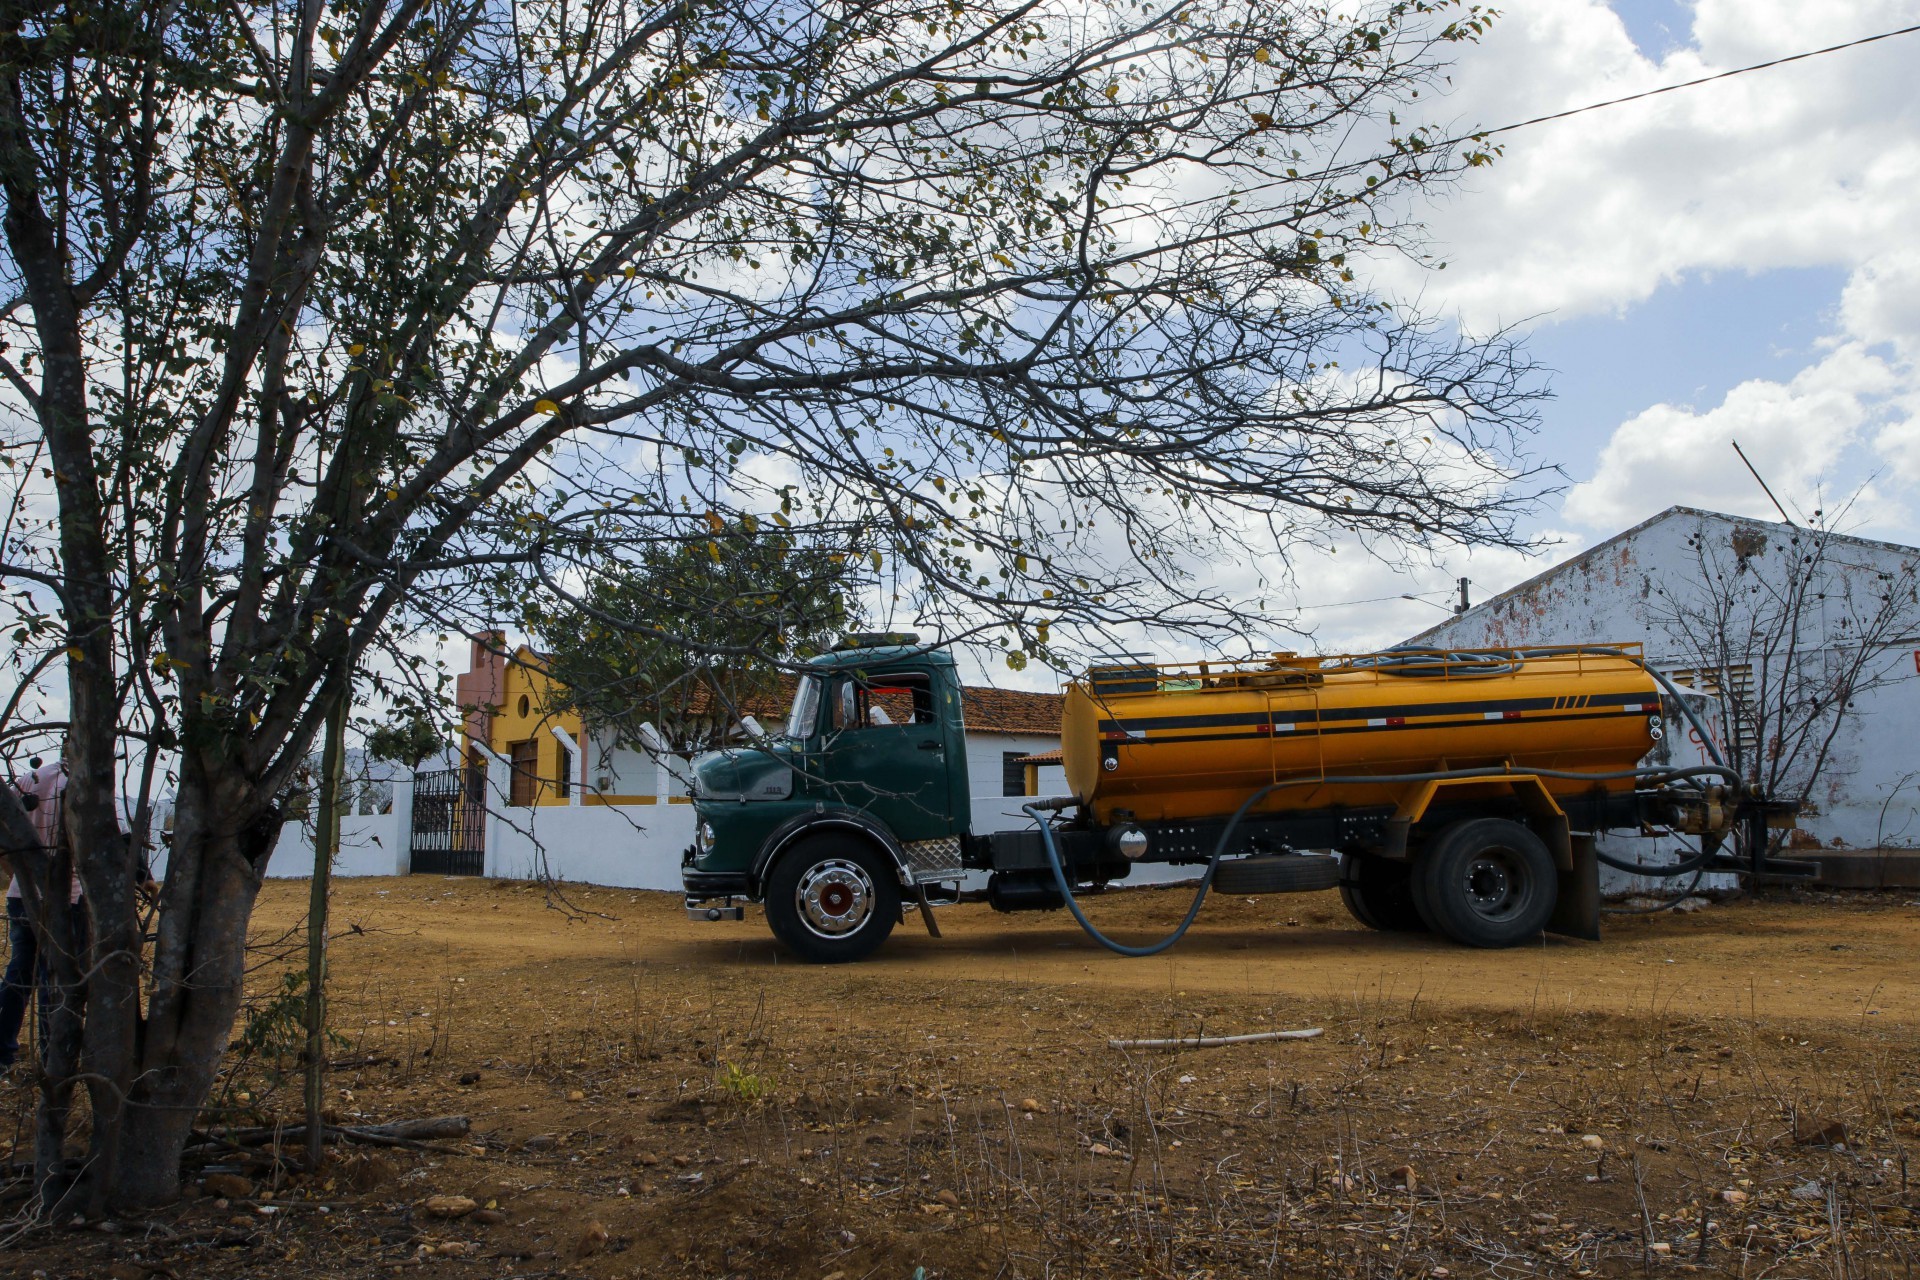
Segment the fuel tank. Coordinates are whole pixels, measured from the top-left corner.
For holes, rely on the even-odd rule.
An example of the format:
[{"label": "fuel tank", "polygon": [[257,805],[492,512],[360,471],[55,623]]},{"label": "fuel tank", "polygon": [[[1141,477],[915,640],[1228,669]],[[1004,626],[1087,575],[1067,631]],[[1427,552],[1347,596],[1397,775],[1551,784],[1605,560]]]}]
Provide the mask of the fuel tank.
[{"label": "fuel tank", "polygon": [[[1063,758],[1069,789],[1101,825],[1127,818],[1142,821],[1200,819],[1231,814],[1256,788],[1273,781],[1337,776],[1372,776],[1502,766],[1602,774],[1634,768],[1652,747],[1659,729],[1660,687],[1641,665],[1637,644],[1597,644],[1576,649],[1479,651],[1405,650],[1328,657],[1279,654],[1264,662],[1163,665],[1130,662],[1094,668],[1067,688],[1062,729]],[[1399,804],[1409,783],[1302,785],[1275,791],[1255,812]],[[1547,779],[1544,784],[1557,795],[1634,789],[1633,779]]]}]

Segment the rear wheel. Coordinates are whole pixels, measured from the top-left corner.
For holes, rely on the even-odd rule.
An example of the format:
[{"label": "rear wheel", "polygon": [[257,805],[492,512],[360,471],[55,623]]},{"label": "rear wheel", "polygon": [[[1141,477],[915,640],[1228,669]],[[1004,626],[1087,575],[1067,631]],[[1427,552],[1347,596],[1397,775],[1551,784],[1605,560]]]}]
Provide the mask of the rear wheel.
[{"label": "rear wheel", "polygon": [[1406,861],[1346,853],[1342,858],[1340,890],[1344,903],[1357,921],[1374,930],[1396,932],[1426,932],[1428,927],[1415,904],[1411,882],[1411,866]]},{"label": "rear wheel", "polygon": [[777,938],[802,958],[813,963],[843,963],[865,959],[885,941],[900,916],[901,900],[897,874],[890,861],[865,844],[837,838],[818,838],[801,843],[782,857],[767,879],[764,900],[768,923]]},{"label": "rear wheel", "polygon": [[1544,928],[1554,909],[1559,880],[1545,844],[1524,825],[1504,818],[1482,818],[1460,822],[1440,833],[1416,862],[1411,883],[1412,897],[1420,916],[1437,932],[1463,945],[1487,948],[1509,947],[1530,940]]}]

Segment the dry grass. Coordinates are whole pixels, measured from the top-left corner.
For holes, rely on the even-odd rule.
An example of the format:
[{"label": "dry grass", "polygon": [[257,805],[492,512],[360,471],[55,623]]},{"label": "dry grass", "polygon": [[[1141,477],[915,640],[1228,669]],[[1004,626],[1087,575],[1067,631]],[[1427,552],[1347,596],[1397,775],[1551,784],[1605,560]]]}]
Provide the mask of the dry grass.
[{"label": "dry grass", "polygon": [[[453,1276],[873,1277],[1250,1276],[1632,1276],[1683,1271],[1752,1278],[1911,1276],[1920,1247],[1907,1175],[1920,1124],[1920,1059],[1911,1027],[1920,914],[1896,897],[1732,908],[1619,928],[1611,940],[1492,957],[1350,931],[1325,899],[1223,903],[1175,960],[1137,964],[1085,949],[1060,919],[1010,921],[969,906],[947,917],[947,943],[901,935],[880,962],[843,970],[785,964],[753,926],[688,926],[670,899],[600,889],[579,900],[607,917],[562,919],[519,888],[437,881],[348,883],[336,911],[367,931],[338,943],[334,1022],[345,1038],[330,1094],[344,1119],[464,1112],[475,1117],[474,1140],[430,1150],[355,1154],[313,1178],[257,1152],[223,1161],[258,1185],[253,1200],[198,1199],[113,1235],[62,1232],[27,1240],[0,1273],[96,1277],[117,1265],[201,1276],[370,1276],[434,1266]],[[1106,1038],[1324,1025],[1321,1040],[1166,1053],[1110,1051]],[[225,1095],[237,1120],[292,1116],[297,1101],[263,1057],[238,1067]],[[1139,926],[1178,912],[1165,894],[1102,901],[1102,916]],[[434,1220],[422,1208],[430,1194],[465,1194],[498,1213]],[[297,915],[295,886],[272,885],[262,911],[262,936]],[[1728,973],[1771,943],[1780,963]]]}]

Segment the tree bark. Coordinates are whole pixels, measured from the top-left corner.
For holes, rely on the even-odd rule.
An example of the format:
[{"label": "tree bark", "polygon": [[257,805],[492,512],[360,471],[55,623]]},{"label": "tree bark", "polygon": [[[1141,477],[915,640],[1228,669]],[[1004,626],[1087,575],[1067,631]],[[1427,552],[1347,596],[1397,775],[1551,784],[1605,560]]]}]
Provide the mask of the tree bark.
[{"label": "tree bark", "polygon": [[179,1195],[180,1158],[203,1104],[211,1093],[243,995],[247,924],[279,826],[279,813],[250,794],[237,778],[217,787],[197,768],[183,769],[172,856],[180,865],[170,867],[147,1023],[139,1054],[137,1083],[127,1106],[117,1179],[111,1194],[113,1203],[133,1207],[163,1205]]}]

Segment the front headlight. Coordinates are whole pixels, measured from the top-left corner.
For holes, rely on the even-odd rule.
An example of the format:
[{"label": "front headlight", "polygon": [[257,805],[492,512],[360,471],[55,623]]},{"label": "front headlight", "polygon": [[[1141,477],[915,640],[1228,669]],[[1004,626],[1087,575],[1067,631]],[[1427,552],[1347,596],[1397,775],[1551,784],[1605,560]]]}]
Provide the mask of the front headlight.
[{"label": "front headlight", "polygon": [[715,840],[715,833],[710,823],[703,821],[698,824],[696,832],[696,846],[699,852],[704,854],[712,850]]}]

